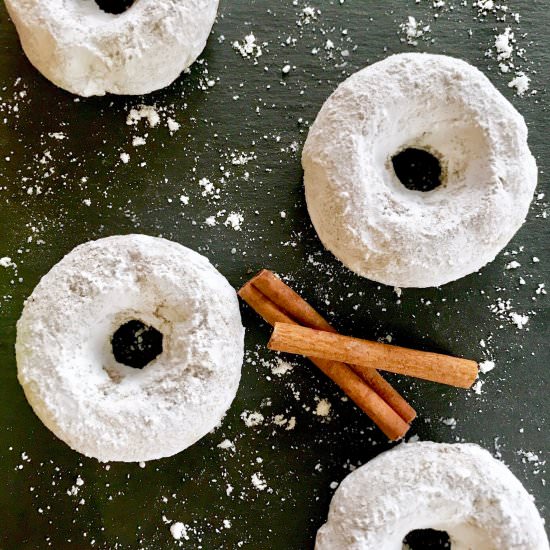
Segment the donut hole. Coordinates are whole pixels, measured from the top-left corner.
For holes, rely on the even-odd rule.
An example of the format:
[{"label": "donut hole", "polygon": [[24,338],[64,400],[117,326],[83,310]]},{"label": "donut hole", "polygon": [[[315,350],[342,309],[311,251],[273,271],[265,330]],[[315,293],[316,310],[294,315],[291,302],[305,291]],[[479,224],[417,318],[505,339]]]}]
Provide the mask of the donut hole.
[{"label": "donut hole", "polygon": [[138,320],[130,320],[120,326],[113,334],[111,340],[112,351],[116,361],[131,368],[142,369],[163,352],[163,334],[153,327],[145,324]]},{"label": "donut hole", "polygon": [[403,550],[437,550],[450,549],[451,545],[450,538],[447,532],[431,529],[420,529],[409,532],[403,540]]},{"label": "donut hole", "polygon": [[442,170],[440,162],[433,154],[426,150],[411,147],[405,149],[393,156],[391,160],[395,174],[404,187],[410,190],[425,192],[431,191],[441,185],[442,174]]},{"label": "donut hole", "polygon": [[95,2],[101,10],[107,13],[114,14],[120,14],[124,12],[130,8],[134,4],[136,0],[95,0]]}]

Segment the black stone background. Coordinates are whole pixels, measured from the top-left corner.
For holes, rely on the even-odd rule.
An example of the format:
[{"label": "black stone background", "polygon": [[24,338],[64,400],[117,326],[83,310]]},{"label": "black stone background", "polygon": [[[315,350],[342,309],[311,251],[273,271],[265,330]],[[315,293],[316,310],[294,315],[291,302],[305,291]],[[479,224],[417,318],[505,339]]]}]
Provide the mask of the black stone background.
[{"label": "black stone background", "polygon": [[[539,193],[548,193],[549,77],[548,4],[543,1],[505,3],[522,15],[520,23],[498,21],[492,14],[479,18],[471,2],[448,1],[446,7],[434,10],[432,2],[407,0],[375,1],[225,0],[200,63],[166,89],[145,97],[104,97],[79,100],[48,82],[27,62],[4,7],[0,7],[0,256],[10,256],[18,266],[0,269],[0,548],[178,548],[163,518],[187,524],[190,548],[311,549],[317,528],[324,522],[335,482],[391,445],[351,403],[343,400],[337,388],[307,363],[299,360],[291,373],[279,378],[257,359],[275,361],[265,347],[270,331],[248,308],[242,307],[248,354],[238,395],[220,427],[191,448],[171,458],[145,464],[101,464],[72,451],[45,428],[29,407],[17,381],[14,352],[15,326],[24,301],[43,274],[78,243],[117,233],[141,232],[173,239],[206,255],[236,288],[258,269],[266,266],[285,276],[344,333],[375,339],[391,335],[395,344],[495,361],[497,368],[483,377],[482,395],[389,375],[420,412],[410,432],[423,440],[477,442],[502,458],[535,497],[539,510],[549,520],[550,493],[545,485],[548,451],[548,297],[535,291],[540,283],[548,282],[547,196],[535,200],[525,224],[502,254],[480,272],[438,289],[404,290],[400,301],[393,290],[351,274],[322,247],[310,223],[304,202],[299,154],[310,124],[326,98],[347,75],[394,52],[426,51],[462,57],[480,68],[527,118],[531,146],[540,168]],[[512,76],[499,73],[496,60],[484,55],[509,23],[526,53],[519,66],[529,71],[536,94],[520,98],[506,85]],[[129,128],[125,122],[129,108],[144,103],[167,109],[182,126],[172,137],[165,126]],[[431,25],[431,32],[414,47],[403,42],[399,26],[410,14]],[[257,64],[238,55],[231,45],[252,31],[265,46]],[[531,317],[523,331],[489,311],[498,298],[509,300],[514,310]],[[222,225],[207,227],[203,220],[221,210],[243,212],[244,222],[240,233]],[[246,428],[240,417],[243,410],[261,411],[267,422],[256,428]],[[220,188],[219,200],[201,196],[198,180],[206,176]],[[276,414],[296,417],[296,428],[288,432],[269,421]],[[298,27],[302,9],[309,4],[321,10],[316,20]],[[329,418],[315,416],[316,399],[327,398],[332,406]],[[259,493],[249,479],[254,472],[262,472],[270,489]],[[245,165],[232,165],[230,153],[254,153],[255,158]],[[147,147],[132,148],[131,136],[147,134]],[[225,437],[236,443],[236,453],[216,448]],[[79,475],[84,482],[76,496],[67,494]],[[59,141],[49,137],[50,132],[64,132],[69,139]],[[125,166],[118,158],[123,150],[132,156]],[[522,263],[517,270],[504,269],[512,259]],[[280,69],[288,62],[294,67],[284,78]],[[336,44],[332,53],[323,48],[328,38]],[[186,207],[178,200],[183,193],[191,199]],[[441,421],[456,418],[454,429]],[[28,193],[38,185],[42,194]],[[235,488],[227,497],[227,483]],[[529,451],[539,460],[527,460]]]}]

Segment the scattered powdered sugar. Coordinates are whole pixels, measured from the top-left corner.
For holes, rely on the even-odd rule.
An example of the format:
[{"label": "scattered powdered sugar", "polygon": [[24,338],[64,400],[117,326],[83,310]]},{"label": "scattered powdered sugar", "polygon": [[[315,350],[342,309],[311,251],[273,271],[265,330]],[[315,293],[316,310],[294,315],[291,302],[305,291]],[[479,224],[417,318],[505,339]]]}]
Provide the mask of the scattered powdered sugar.
[{"label": "scattered powdered sugar", "polygon": [[305,6],[300,13],[300,19],[295,23],[299,26],[308,25],[314,21],[317,20],[317,16],[321,14],[321,11],[311,6]]},{"label": "scattered powdered sugar", "polygon": [[284,415],[281,414],[273,416],[272,423],[279,427],[284,427],[287,431],[295,429],[296,424],[296,417],[294,416],[287,418]]},{"label": "scattered powdered sugar", "polygon": [[12,260],[11,258],[6,256],[7,257],[4,257],[0,258],[0,267],[9,268],[7,267],[12,267],[16,268],[17,266]]},{"label": "scattered powdered sugar", "polygon": [[540,458],[540,454],[536,452],[532,451],[527,451],[521,448],[516,454],[521,457],[524,464],[527,463],[533,466],[534,468],[532,473],[535,475],[539,474],[543,469],[547,462],[546,459]]},{"label": "scattered powdered sugar", "polygon": [[251,479],[253,486],[259,491],[263,491],[267,489],[268,487],[267,483],[263,476],[264,475],[260,472],[255,472],[257,473],[252,474]]},{"label": "scattered powdered sugar", "polygon": [[242,228],[242,224],[244,221],[244,217],[242,213],[236,212],[231,212],[227,217],[223,225],[230,227],[236,231],[240,231]]},{"label": "scattered powdered sugar", "polygon": [[178,540],[182,539],[189,540],[189,538],[186,525],[181,522],[174,522],[170,527],[170,531],[174,539]]},{"label": "scattered powdered sugar", "polygon": [[441,421],[444,425],[450,427],[451,429],[455,429],[457,424],[457,420],[453,417],[449,417],[451,418],[442,418]]},{"label": "scattered powdered sugar", "polygon": [[507,27],[503,33],[495,37],[495,47],[497,54],[497,61],[509,60],[512,56],[514,50],[513,45],[515,42],[514,34],[509,26]]},{"label": "scattered powdered sugar", "polygon": [[479,369],[480,373],[485,374],[489,372],[495,368],[495,364],[494,361],[489,360],[485,360],[479,363]]},{"label": "scattered powdered sugar", "polygon": [[474,384],[472,387],[472,389],[477,395],[481,395],[482,393],[482,387],[484,383],[483,381],[478,379]]},{"label": "scattered powdered sugar", "polygon": [[507,85],[511,88],[515,88],[518,95],[522,96],[529,90],[530,84],[531,79],[525,73],[521,71],[517,73],[516,77],[511,80]]},{"label": "scattered powdered sugar", "polygon": [[241,418],[245,424],[246,427],[255,427],[261,425],[264,421],[264,415],[257,411],[254,412],[246,410],[241,413]]},{"label": "scattered powdered sugar", "polygon": [[67,490],[67,494],[70,496],[75,496],[79,493],[80,489],[84,484],[84,480],[79,476],[78,476],[75,481],[74,485],[71,488]]},{"label": "scattered powdered sugar", "polygon": [[257,59],[263,54],[262,45],[259,45],[256,41],[255,34],[251,33],[245,36],[241,42],[237,41],[237,40],[232,43],[233,47],[243,58],[248,59],[254,59],[254,62],[257,63]]},{"label": "scattered powdered sugar", "polygon": [[509,316],[512,322],[516,325],[518,329],[523,329],[528,322],[529,321],[529,317],[527,315],[523,315],[516,312],[511,312],[510,311]]},{"label": "scattered powdered sugar", "polygon": [[132,139],[132,145],[135,147],[142,146],[146,145],[146,136],[142,137],[143,136],[134,136]]},{"label": "scattered powdered sugar", "polygon": [[181,125],[175,120],[174,115],[169,115],[167,107],[158,107],[155,105],[142,105],[144,104],[131,108],[128,113],[126,119],[126,125],[135,127],[138,126],[140,122],[144,120],[149,128],[157,128],[160,124],[162,120],[164,120],[164,124],[169,131],[170,135],[172,135],[180,129]]},{"label": "scattered powdered sugar", "polygon": [[494,0],[476,0],[473,2],[473,6],[478,8],[479,12],[485,15],[486,15],[488,11],[494,10],[495,6]]},{"label": "scattered powdered sugar", "polygon": [[167,126],[170,132],[170,134],[172,134],[176,132],[180,129],[181,125],[171,117],[167,117]]},{"label": "scattered powdered sugar", "polygon": [[[494,36],[494,41],[493,48],[488,50],[486,54],[489,57],[494,57],[498,65],[499,69],[503,74],[516,73],[509,82],[508,86],[516,90],[517,95],[522,96],[529,90],[531,79],[520,66],[521,62],[525,63],[526,59],[526,50],[522,47],[518,45],[518,37],[524,38],[521,34],[517,35],[514,29],[508,25],[499,33]],[[483,2],[479,2],[477,6],[481,13],[485,16],[490,12],[498,22],[503,22],[508,21],[518,24],[520,19],[519,13],[510,11],[508,7],[504,4],[498,4]]]},{"label": "scattered powdered sugar", "polygon": [[331,408],[331,403],[326,399],[322,399],[317,402],[315,413],[318,416],[326,417],[329,416]]},{"label": "scattered powdered sugar", "polygon": [[[249,74],[242,74],[240,86],[229,81],[225,74],[208,71],[206,60],[200,60],[191,68],[192,78],[184,77],[174,85],[175,94],[171,91],[155,95],[155,105],[140,105],[128,98],[120,108],[115,105],[107,108],[117,116],[124,132],[123,139],[112,143],[99,152],[112,166],[113,179],[124,183],[128,168],[124,166],[131,162],[132,170],[142,168],[145,176],[157,177],[156,170],[167,167],[166,177],[175,183],[172,190],[166,185],[159,186],[160,207],[178,207],[173,218],[176,222],[173,229],[175,235],[188,235],[181,229],[185,223],[196,227],[196,233],[190,233],[193,240],[203,232],[207,239],[191,241],[190,247],[203,248],[205,254],[215,261],[212,244],[217,239],[227,236],[236,255],[250,255],[246,265],[252,269],[259,267],[256,260],[252,261],[251,248],[248,243],[264,240],[268,251],[272,252],[266,225],[265,210],[252,208],[244,201],[240,202],[240,187],[255,191],[260,190],[260,181],[269,170],[276,170],[275,163],[266,162],[259,140],[264,140],[267,148],[272,143],[280,154],[272,159],[281,162],[295,161],[299,153],[312,116],[305,110],[290,121],[300,130],[293,133],[287,123],[264,130],[260,124],[249,131],[247,140],[235,150],[235,143],[223,144],[224,135],[215,118],[194,107],[201,104],[195,96],[199,90],[204,97],[218,90],[228,92],[242,109],[244,122],[251,120],[245,112],[251,105],[254,109],[254,115],[260,122],[268,109],[282,108],[282,103],[272,93],[275,86],[287,87],[289,94],[308,96],[307,71],[311,65],[319,75],[326,69],[326,77],[315,75],[314,82],[333,88],[336,81],[350,74],[352,67],[359,64],[362,47],[347,21],[336,23],[331,10],[337,9],[337,3],[321,5],[322,10],[301,1],[292,3],[295,8],[291,23],[280,37],[268,33],[269,29],[262,27],[254,28],[254,32],[242,31],[241,36],[248,33],[244,40],[238,41],[239,47],[235,47],[229,40],[225,42],[227,53],[240,64],[266,78],[266,89],[252,89]],[[227,420],[213,433],[218,434],[211,446],[216,458],[209,467],[207,483],[219,488],[219,496],[226,508],[200,517],[201,509],[197,510],[192,520],[186,515],[180,517],[188,523],[166,521],[170,526],[170,534],[164,525],[159,530],[159,536],[172,537],[182,545],[199,530],[203,530],[204,541],[197,542],[196,546],[208,547],[209,542],[204,533],[215,533],[233,526],[234,530],[243,530],[242,540],[235,547],[257,546],[257,541],[247,540],[247,526],[238,518],[225,519],[232,501],[246,501],[257,503],[269,498],[269,488],[265,477],[276,479],[271,470],[278,466],[266,461],[265,474],[256,470],[256,447],[264,435],[274,439],[270,443],[274,448],[288,439],[298,451],[303,448],[301,437],[294,436],[292,431],[299,422],[300,431],[310,429],[310,423],[314,422],[321,438],[331,445],[332,431],[323,429],[325,420],[338,413],[341,395],[336,388],[333,395],[324,387],[317,389],[310,379],[311,373],[297,360],[298,368],[283,360],[266,354],[267,359],[254,357],[257,377],[266,383],[266,393],[272,400],[262,399],[262,405],[246,404],[254,411],[244,411],[245,418],[231,422]],[[32,204],[26,201],[40,199],[46,206],[48,199],[53,204],[60,192],[75,193],[75,204],[100,212],[104,208],[113,209],[129,227],[138,230],[147,227],[166,232],[168,228],[149,224],[146,215],[133,206],[135,188],[131,187],[128,205],[118,207],[112,189],[101,181],[92,164],[86,164],[86,157],[81,157],[68,147],[76,131],[71,125],[59,124],[35,139],[41,139],[39,149],[21,180],[21,188],[25,194],[24,207],[32,211]],[[532,38],[525,38],[526,33],[519,29],[510,9],[507,13],[499,7],[506,3],[486,1],[473,3],[486,14],[497,13],[499,18],[507,15],[506,22],[490,21],[494,31],[489,30],[483,39],[483,48],[493,51],[486,64],[492,63],[505,74],[504,78],[514,92],[529,98],[532,92],[530,78],[536,86],[537,72],[530,69],[523,53],[522,43],[529,47]],[[75,473],[68,476],[66,468],[40,465],[41,478],[48,479],[46,467],[51,467],[55,472],[50,479],[58,484],[59,492],[55,494],[55,484],[40,496],[44,499],[36,508],[37,513],[46,518],[51,513],[49,521],[54,521],[56,495],[66,503],[74,502],[75,510],[84,505],[83,496],[92,489],[88,475],[85,486],[82,478]],[[308,251],[307,267],[314,266],[320,274],[318,282],[307,287],[309,294],[326,308],[326,312],[336,317],[338,313],[337,300],[345,300],[338,295],[341,288],[346,288],[345,276],[338,280],[341,272],[325,259],[321,246]],[[25,265],[25,254],[39,253],[44,244],[45,228],[50,231],[56,227],[56,221],[49,215],[33,215],[25,227],[27,233],[21,242],[6,242],[5,257],[0,259],[0,268],[15,268]],[[205,155],[201,150],[188,170],[182,170],[179,178],[170,173],[170,163],[155,165],[155,154],[177,144],[191,158],[194,153],[195,128],[203,124],[211,126],[212,136],[205,144]],[[438,40],[436,19],[430,21],[424,13],[415,13],[414,23],[410,24],[409,17],[400,27],[400,36],[396,36],[394,28],[387,45],[391,48],[400,39],[413,45]],[[5,88],[2,92],[3,98],[0,102],[0,124],[13,126],[32,106],[25,82],[21,81],[9,94]],[[520,272],[516,271],[520,266],[510,261],[508,280],[517,280],[519,272],[522,277],[524,289],[530,288],[542,305],[546,289],[542,278],[534,280],[530,279],[529,260],[523,258]],[[187,510],[193,507],[188,491],[181,488],[196,483],[193,473],[185,472],[183,485],[178,483],[165,489],[166,493],[158,502],[168,506],[179,502]],[[485,374],[494,368],[493,356],[499,362],[499,374],[506,374],[507,365],[498,354],[498,344],[491,340],[490,334],[496,327],[497,321],[483,333],[489,347],[482,346],[484,356],[492,359],[480,362],[480,373]],[[386,306],[390,310],[382,289],[375,297],[355,292],[353,312],[369,311],[369,302],[375,300],[377,309],[376,318],[386,316]],[[366,418],[358,415],[345,430],[355,437],[378,443],[377,433]],[[291,227],[294,220],[293,207],[297,205],[290,202],[276,207],[267,220],[272,224],[282,224],[286,220],[285,227]],[[304,236],[301,228],[292,228],[281,243],[291,255],[300,249]],[[72,540],[68,545],[97,547],[101,544],[88,536],[95,531],[80,522],[74,536],[84,534],[85,542]],[[292,491],[285,486],[277,485],[276,498],[266,503],[271,506],[286,501],[289,506],[293,501]],[[454,6],[458,7],[458,1],[429,0],[428,4],[438,11],[442,19]],[[538,468],[542,451],[513,451],[528,465]],[[144,534],[138,531],[140,547],[159,547],[170,543]],[[149,476],[161,485],[164,481],[161,468],[153,463],[148,464],[147,470],[137,472]],[[329,461],[338,456],[335,451],[329,458],[320,457],[312,474],[317,475],[326,470]],[[120,491],[110,490],[107,486],[105,496],[109,501],[114,500],[126,490],[123,483]],[[401,294],[400,289],[396,289],[397,301],[393,295],[392,303],[406,302],[415,292]],[[547,203],[540,197],[539,206],[533,217],[546,217]],[[66,154],[73,167],[74,175],[65,173],[61,154]],[[336,476],[323,479],[324,487],[336,488],[340,478]],[[117,476],[122,466],[115,467],[109,472],[110,466],[101,467],[102,475]],[[342,460],[342,474],[355,468],[360,464]],[[67,213],[60,220],[59,231],[68,229],[71,220]],[[19,471],[27,472],[30,459],[23,452]],[[502,318],[514,328],[518,326],[510,310]],[[519,314],[521,329],[525,325],[534,313]],[[201,155],[211,161],[211,155],[219,155],[219,163],[215,157],[211,167],[200,160]],[[436,307],[436,301],[430,296],[431,301],[422,302],[422,307]],[[481,393],[483,381],[478,380],[472,389],[477,393]],[[13,299],[8,288],[0,298],[6,301]],[[294,274],[298,282],[302,281],[304,273],[298,269]],[[157,206],[155,193],[151,193],[152,213]],[[273,9],[272,16],[283,17],[283,9],[279,6],[277,14]],[[460,28],[466,31],[469,22],[463,17]],[[511,51],[509,56],[496,60],[507,48]],[[5,156],[12,156],[12,162],[19,156],[7,150]],[[475,401],[481,410],[487,398]],[[212,41],[224,44],[224,37],[220,35]],[[406,11],[399,16],[395,24],[405,20]],[[311,59],[300,57],[300,49],[306,52]],[[201,209],[202,203],[212,206],[210,211]],[[499,76],[495,71],[488,74],[493,80]],[[516,307],[523,311],[525,307],[519,300]],[[106,486],[113,483],[112,477],[106,477]],[[383,331],[373,336],[378,337],[390,328],[386,325]],[[209,184],[202,186],[198,182],[204,178]],[[312,399],[319,390],[323,398]],[[451,438],[458,437],[458,432],[449,432]],[[109,541],[112,548],[117,548],[119,543]],[[260,34],[269,42],[258,42]],[[17,278],[5,273],[6,279],[13,278],[17,284]],[[238,54],[250,62],[238,61]],[[346,7],[350,0],[340,0]],[[232,471],[236,464],[240,473]],[[266,262],[271,261],[271,255],[266,256]],[[410,386],[403,380],[404,389]],[[274,205],[278,197],[273,193]],[[273,253],[274,265],[278,258]],[[32,468],[39,467],[33,460]],[[65,493],[70,493],[71,498],[66,498]],[[413,442],[419,436],[411,436]],[[32,85],[29,94],[34,94]],[[187,101],[192,106],[187,110]],[[247,429],[256,426],[259,430]],[[484,72],[487,67],[479,66]],[[170,103],[176,98],[175,106]],[[243,217],[234,219],[235,214]],[[262,437],[257,436],[260,428]],[[45,546],[54,544],[46,541]],[[34,486],[29,490],[37,492]],[[502,294],[505,301],[508,295]],[[349,63],[350,57],[355,65]],[[221,467],[216,471],[218,462]]]},{"label": "scattered powdered sugar", "polygon": [[230,155],[232,165],[236,166],[241,165],[246,165],[251,161],[257,158],[256,154],[252,152],[250,153],[241,152],[237,152],[233,151]]},{"label": "scattered powdered sugar", "polygon": [[[486,374],[495,368],[495,363],[491,360],[486,360],[479,362],[479,374],[485,375]],[[484,381],[478,378],[478,379],[471,388],[477,395],[482,395],[482,388],[484,384]],[[483,344],[482,348],[486,346],[483,340],[482,340]]]},{"label": "scattered powdered sugar", "polygon": [[226,439],[217,445],[217,447],[223,450],[229,450],[233,452],[237,451],[236,450],[235,443],[228,439]]},{"label": "scattered powdered sugar", "polygon": [[417,21],[415,17],[409,15],[405,23],[401,23],[400,26],[401,31],[405,33],[405,38],[402,38],[402,41],[406,41],[409,45],[416,46],[418,45],[418,39],[422,37],[427,33],[430,32],[430,25],[426,25],[421,21]]},{"label": "scattered powdered sugar", "polygon": [[294,366],[286,361],[282,360],[281,358],[277,358],[277,362],[271,368],[271,372],[275,375],[280,377],[285,375],[293,370]]},{"label": "scattered powdered sugar", "polygon": [[219,189],[216,189],[215,185],[208,178],[204,177],[199,180],[199,185],[202,189],[201,194],[204,197],[210,197],[219,198]]},{"label": "scattered powdered sugar", "polygon": [[216,217],[214,216],[208,216],[210,217],[206,218],[204,222],[206,226],[212,227],[216,225],[217,223]]},{"label": "scattered powdered sugar", "polygon": [[160,117],[158,112],[155,106],[145,105],[141,105],[136,108],[131,108],[127,116],[126,124],[132,126],[136,126],[143,118],[147,121],[149,126],[152,128],[156,127],[160,122]]},{"label": "scattered powdered sugar", "polygon": [[[524,96],[530,88],[531,77],[527,75],[527,71],[537,72],[532,70],[527,58],[527,48],[532,45],[532,41],[527,41],[530,33],[522,32],[519,25],[521,18],[520,13],[514,10],[505,2],[496,2],[492,0],[474,0],[471,5],[475,11],[474,20],[484,24],[492,19],[494,23],[492,42],[488,44],[485,53],[488,58],[494,59],[501,73],[512,75],[507,86],[515,90],[518,96]],[[400,40],[414,46],[418,45],[418,39],[425,38],[425,34],[434,30],[438,19],[445,13],[451,14],[461,5],[466,6],[467,2],[459,2],[439,0],[433,0],[431,7],[435,10],[434,17],[434,29],[420,21],[412,15],[408,16],[407,21],[399,26],[405,37]],[[470,26],[467,34],[472,38],[473,30]],[[433,33],[432,43],[437,40],[437,34]],[[536,90],[532,90],[531,94],[536,94]],[[421,0],[417,0],[418,5]]]},{"label": "scattered powdered sugar", "polygon": [[511,303],[511,299],[505,299],[498,297],[495,303],[489,306],[490,311],[496,315],[500,319],[510,321],[517,326],[518,329],[523,329],[529,321],[529,316],[526,314],[521,314],[513,310]]}]

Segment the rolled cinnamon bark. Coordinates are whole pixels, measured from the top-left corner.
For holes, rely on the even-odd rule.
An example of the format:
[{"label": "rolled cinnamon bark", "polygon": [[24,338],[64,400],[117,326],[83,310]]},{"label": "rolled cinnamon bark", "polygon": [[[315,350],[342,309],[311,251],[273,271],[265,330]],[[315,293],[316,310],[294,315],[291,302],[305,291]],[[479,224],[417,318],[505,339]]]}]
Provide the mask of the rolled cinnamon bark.
[{"label": "rolled cinnamon bark", "polygon": [[[311,305],[273,273],[264,269],[248,282],[258,289],[263,295],[268,297],[300,325],[333,333],[337,332]],[[352,364],[348,365],[360,376],[409,424],[416,416],[416,412],[391,384],[384,379],[376,370],[377,365],[370,365],[374,368],[357,367]]]},{"label": "rolled cinnamon bark", "polygon": [[475,361],[429,352],[424,352],[341,335],[291,324],[277,322],[268,345],[270,349],[328,360],[340,361],[353,364],[362,368],[370,368],[374,365],[383,370],[463,388],[470,388],[477,378],[478,366]]},{"label": "rolled cinnamon bark", "polygon": [[[334,361],[310,358],[313,363],[326,375],[334,381],[350,398],[358,406],[367,414],[389,439],[394,440],[402,438],[411,426],[379,395],[358,375],[346,364]],[[282,320],[284,324],[296,323],[273,302],[251,284],[247,283],[237,292],[241,298],[270,324],[279,324]]]},{"label": "rolled cinnamon bark", "polygon": [[337,332],[311,305],[271,271],[264,269],[248,282],[254,286],[263,294],[267,296],[290,316],[301,325],[331,332]]}]

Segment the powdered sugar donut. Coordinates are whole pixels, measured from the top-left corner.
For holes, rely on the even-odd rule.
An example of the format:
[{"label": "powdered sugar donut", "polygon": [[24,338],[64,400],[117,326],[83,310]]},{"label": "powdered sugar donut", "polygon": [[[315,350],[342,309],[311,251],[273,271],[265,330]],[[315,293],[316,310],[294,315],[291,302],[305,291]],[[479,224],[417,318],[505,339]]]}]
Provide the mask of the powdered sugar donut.
[{"label": "powdered sugar donut", "polygon": [[485,450],[475,444],[441,444],[428,441],[401,445],[380,455],[346,477],[333,496],[327,521],[318,531],[315,550],[402,550],[404,537],[413,530],[429,528],[448,532],[453,550],[548,550],[549,546],[541,518],[530,496],[518,480],[504,464],[495,459]]},{"label": "powdered sugar donut", "polygon": [[82,96],[103,95],[107,92],[117,94],[143,94],[165,87],[175,80],[185,68],[191,65],[203,50],[216,16],[218,0],[135,0],[127,10],[120,14],[106,13],[92,0],[6,0],[7,9],[16,26],[24,50],[29,60],[43,75],[61,88]]},{"label": "powdered sugar donut", "polygon": [[[379,282],[402,287],[425,287],[441,285],[472,273],[494,259],[524,222],[537,183],[537,167],[527,145],[527,130],[523,118],[480,71],[463,61],[445,56],[415,53],[392,55],[356,73],[339,86],[323,106],[309,132],[302,155],[307,204],[312,221],[323,244],[354,272]],[[392,161],[401,152],[415,149],[428,152],[438,160],[441,168],[440,186],[426,192],[409,189],[397,178]]]},{"label": "powdered sugar donut", "polygon": [[[236,293],[223,276],[202,256],[176,243],[143,235],[111,236],[77,246],[44,276],[26,302],[17,327],[16,350],[19,380],[33,409],[48,428],[75,450],[103,461],[144,461],[173,455],[196,442],[219,423],[235,396],[239,383],[243,357],[244,335]],[[128,327],[130,323],[140,323],[161,337],[161,353],[143,368],[134,368],[115,360],[112,342],[120,327]],[[143,334],[138,334],[135,345],[139,346]]]}]

